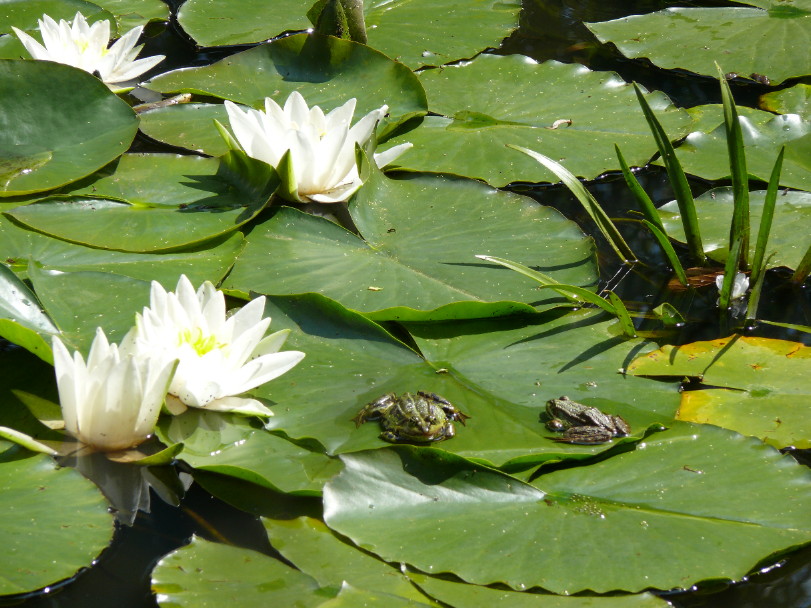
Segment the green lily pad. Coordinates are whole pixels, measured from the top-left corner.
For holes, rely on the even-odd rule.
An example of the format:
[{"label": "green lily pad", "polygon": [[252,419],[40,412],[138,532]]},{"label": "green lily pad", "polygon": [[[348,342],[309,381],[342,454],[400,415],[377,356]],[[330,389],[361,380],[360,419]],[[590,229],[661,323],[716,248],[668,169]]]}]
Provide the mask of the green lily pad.
[{"label": "green lily pad", "polygon": [[646,57],[658,66],[666,68],[679,68],[706,75],[716,75],[715,62],[719,63],[724,72],[734,72],[746,77],[753,73],[766,76],[774,86],[789,78],[811,74],[811,60],[807,53],[787,52],[786,41],[798,41],[806,39],[811,22],[811,4],[806,0],[777,1],[758,3],[762,8],[734,7],[691,8],[671,8],[644,15],[634,15],[607,22],[585,24],[601,42],[611,42],[627,57]]},{"label": "green lily pad", "polygon": [[169,6],[160,0],[94,0],[94,2],[115,15],[119,30],[122,34],[139,25],[144,25],[150,21],[168,21],[170,15]]},{"label": "green lily pad", "polygon": [[415,608],[431,606],[439,606],[434,603],[430,603],[427,597],[423,601],[411,599],[380,592],[357,588],[346,582],[342,582],[340,591],[336,597],[323,603],[319,608],[355,608],[359,606],[384,606],[388,608]]},{"label": "green lily pad", "polygon": [[152,571],[152,590],[157,596],[158,605],[170,607],[200,608],[233,604],[236,600],[242,608],[265,608],[269,606],[295,606],[299,608],[316,607],[333,594],[319,592],[317,583],[310,577],[272,558],[252,550],[207,541],[195,536],[191,543],[163,557]]},{"label": "green lily pad", "polygon": [[196,469],[227,475],[279,492],[307,495],[319,495],[325,480],[339,469],[339,463],[321,453],[309,451],[264,430],[255,428],[247,417],[191,409],[181,415],[160,422],[160,439],[166,443],[183,443],[183,450],[179,457]]},{"label": "green lily pad", "polygon": [[306,16],[307,11],[312,3],[300,0],[275,0],[271,3],[264,0],[241,0],[237,1],[207,0],[188,0],[183,3],[178,12],[178,21],[181,26],[199,45],[207,46],[241,44],[261,42],[279,35],[286,31],[304,30],[312,26]]},{"label": "green lily pad", "polygon": [[[12,26],[24,31],[38,38],[38,20],[42,18],[45,13],[55,20],[72,20],[76,13],[80,11],[90,24],[106,18],[113,26],[110,32],[115,33],[115,20],[113,14],[103,8],[104,0],[97,2],[91,2],[83,0],[4,0],[0,9],[0,33],[13,33]],[[134,0],[108,0],[107,4],[124,1],[129,3]],[[17,37],[12,34],[13,39]]]},{"label": "green lily pad", "polygon": [[316,579],[321,587],[339,587],[344,581],[356,587],[388,594],[433,606],[438,606],[419,592],[399,570],[338,538],[319,520],[305,517],[289,520],[274,520],[263,518],[263,522],[272,546],[300,570]]},{"label": "green lily pad", "polygon": [[792,87],[769,93],[760,97],[760,106],[767,110],[780,114],[796,113],[806,120],[811,120],[811,103],[808,102],[811,97],[811,85],[801,83]]},{"label": "green lily pad", "polygon": [[[436,449],[406,447],[342,455],[345,469],[324,488],[324,517],[329,527],[386,560],[409,563],[427,573],[452,572],[466,581],[481,584],[502,582],[521,590],[537,586],[565,595],[585,590],[597,591],[685,588],[703,579],[739,579],[768,556],[811,541],[811,512],[805,507],[811,496],[811,472],[762,443],[716,427],[679,423],[670,430],[653,435],[635,449],[588,465],[573,467],[541,475],[530,485]],[[408,534],[391,533],[408,522]],[[590,542],[572,542],[586,537]]]},{"label": "green lily pad", "polygon": [[51,62],[19,60],[0,60],[0,90],[4,91],[0,106],[0,170],[8,158],[14,159],[22,156],[14,151],[16,146],[24,146],[22,157],[39,159],[37,164],[28,170],[7,176],[0,185],[0,196],[4,196],[48,190],[79,179],[95,171],[124,152],[131,142],[137,130],[138,119],[129,106],[115,95],[97,78],[79,69]]},{"label": "green lily pad", "polygon": [[[273,41],[234,55],[208,66],[176,70],[160,75],[144,84],[147,88],[164,93],[189,92],[227,99],[257,108],[263,106],[265,97],[270,97],[282,105],[292,91],[299,91],[310,106],[318,105],[327,110],[341,105],[351,98],[357,98],[356,119],[385,104],[389,106],[388,129],[409,118],[424,114],[427,107],[425,95],[417,77],[405,66],[366,46],[349,41],[316,35],[299,34]],[[189,113],[178,105],[166,110],[165,115],[177,114],[179,122],[189,118]],[[149,135],[163,141],[160,132],[152,130]],[[167,137],[177,137],[173,133],[180,127],[172,127]],[[192,147],[203,149],[198,142]]]},{"label": "green lily pad", "polygon": [[396,3],[385,0],[374,0],[366,3],[364,7],[369,45],[412,68],[423,66],[435,66],[471,57],[488,48],[498,48],[504,38],[517,28],[521,3],[515,0],[402,0]]},{"label": "green lily pad", "polygon": [[36,297],[24,283],[4,264],[0,264],[0,336],[30,351],[49,363],[53,362],[50,345],[45,337],[59,333],[58,329],[43,310]]},{"label": "green lily pad", "polygon": [[60,337],[65,344],[86,354],[95,336],[97,326],[103,328],[110,342],[119,342],[135,323],[135,313],[149,305],[150,283],[119,275],[95,272],[84,272],[64,273],[57,271],[42,270],[32,266],[29,271],[36,293],[47,313],[61,331]]},{"label": "green lily pad", "polygon": [[228,147],[216,128],[214,128],[214,119],[226,126],[230,123],[223,104],[206,104],[190,103],[170,106],[147,111],[140,114],[141,123],[140,128],[143,133],[156,140],[186,149],[204,153],[213,156],[220,156],[228,151]]},{"label": "green lily pad", "polygon": [[637,375],[696,377],[705,385],[712,387],[683,393],[678,415],[681,420],[714,424],[756,437],[778,447],[791,445],[801,449],[811,448],[811,423],[808,416],[808,407],[811,397],[806,380],[811,373],[811,348],[795,342],[762,338],[736,336],[707,342],[697,342],[676,347],[666,346],[637,359],[629,367],[629,373]]},{"label": "green lily pad", "polygon": [[613,414],[622,415],[632,427],[632,437],[617,442],[638,439],[650,425],[671,421],[679,399],[676,383],[661,383],[618,374],[616,370],[656,345],[622,338],[614,323],[600,322],[601,315],[590,312],[537,316],[532,319],[505,319],[408,326],[427,359],[422,358],[368,319],[318,295],[270,298],[266,312],[275,328],[292,330],[284,348],[304,351],[307,355],[300,364],[272,382],[253,391],[254,396],[272,400],[274,414],[266,426],[295,439],[316,439],[330,455],[386,446],[378,422],[370,421],[357,428],[352,420],[365,405],[387,393],[427,391],[442,395],[471,417],[466,426],[455,424],[456,436],[439,444],[442,449],[500,467],[525,470],[537,463],[564,458],[584,458],[611,448],[618,442],[587,446],[556,443],[539,418],[548,399],[564,394]]},{"label": "green lily pad", "polygon": [[48,269],[66,271],[93,271],[114,273],[146,281],[157,280],[169,288],[174,288],[180,274],[186,274],[195,285],[207,279],[217,283],[221,280],[244,245],[244,238],[239,232],[207,243],[205,247],[198,247],[183,251],[141,254],[120,252],[87,247],[52,238],[19,226],[0,214],[0,257],[21,277],[26,276],[29,260]]},{"label": "green lily pad", "polygon": [[[580,65],[549,61],[541,64],[521,55],[502,56],[482,55],[471,62],[422,72],[420,78],[429,96],[431,111],[443,115],[426,117],[416,129],[398,135],[392,143],[411,141],[415,146],[398,159],[398,164],[407,169],[455,174],[478,178],[499,187],[515,181],[535,182],[560,180],[528,156],[504,148],[509,143],[541,152],[559,162],[576,175],[591,179],[609,170],[618,169],[614,145],[619,145],[629,165],[644,166],[657,151],[631,85],[613,73],[593,72]],[[686,134],[690,121],[685,111],[676,109],[662,93],[650,93],[646,98],[671,137],[676,139]]]},{"label": "green lily pad", "polygon": [[74,575],[81,568],[89,567],[95,558],[111,541],[113,533],[113,519],[107,509],[107,502],[95,486],[74,469],[57,467],[51,458],[41,455],[20,459],[20,449],[2,442],[3,453],[0,457],[0,531],[4,544],[0,565],[3,575],[0,579],[0,595],[17,594],[32,591]]},{"label": "green lily pad", "polygon": [[6,213],[22,224],[60,239],[89,246],[120,251],[148,252],[189,248],[232,231],[249,220],[261,210],[269,195],[268,191],[258,191],[224,171],[221,160],[166,154],[123,155],[118,162],[68,190],[73,196],[60,195],[39,200],[32,204],[16,207]]},{"label": "green lily pad", "polygon": [[[438,65],[473,56],[489,47],[498,47],[503,39],[518,26],[519,2],[498,0],[412,0],[404,2],[366,2],[364,8],[369,45],[412,68],[428,65]],[[187,0],[179,10],[178,21],[186,32],[200,44],[206,46],[253,43],[267,40],[286,31],[303,30],[313,26],[305,15],[313,3],[299,0],[280,0],[270,4],[261,0],[250,0],[239,2],[223,2],[219,0]]]},{"label": "green lily pad", "polygon": [[[798,233],[797,226],[811,225],[811,193],[805,192],[788,191],[778,194],[766,252],[777,252],[769,261],[768,266],[796,268],[811,243],[811,237],[802,231]],[[732,216],[733,196],[731,187],[711,189],[695,199],[704,250],[710,258],[722,263],[726,261],[728,252],[729,230]],[[684,234],[677,203],[672,201],[659,208],[660,216],[668,234],[677,240],[684,242]],[[766,191],[752,191],[750,195],[750,222],[753,235],[757,233]],[[755,251],[756,239],[752,238],[750,245],[750,260]]]},{"label": "green lily pad", "polygon": [[[811,121],[792,114],[776,116],[763,112],[759,112],[751,118],[741,117],[741,122],[748,174],[767,183],[781,146],[786,147],[780,183],[785,186],[801,189],[811,190]],[[693,131],[675,151],[685,171],[706,179],[715,180],[729,177],[729,169],[725,130],[722,123],[710,132]],[[708,118],[706,124],[711,124]]]},{"label": "green lily pad", "polygon": [[420,574],[408,572],[408,576],[419,588],[432,597],[456,608],[478,608],[482,606],[493,608],[666,608],[671,605],[666,601],[650,593],[601,597],[591,596],[562,596],[543,593],[518,592],[475,585],[453,582]]},{"label": "green lily pad", "polygon": [[[245,294],[252,290],[268,294],[321,293],[353,309],[372,314],[377,319],[439,319],[461,314],[459,310],[436,310],[453,302],[484,303],[504,301],[521,302],[542,309],[558,306],[563,300],[559,295],[537,290],[535,284],[514,272],[476,259],[477,253],[501,257],[531,265],[563,283],[588,286],[596,280],[592,240],[581,233],[578,227],[552,208],[541,206],[529,198],[493,189],[476,181],[427,175],[411,175],[392,181],[376,170],[350,203],[350,212],[362,238],[325,219],[284,208],[250,233],[245,251],[237,261],[224,287]],[[282,265],[272,260],[286,260]]]}]

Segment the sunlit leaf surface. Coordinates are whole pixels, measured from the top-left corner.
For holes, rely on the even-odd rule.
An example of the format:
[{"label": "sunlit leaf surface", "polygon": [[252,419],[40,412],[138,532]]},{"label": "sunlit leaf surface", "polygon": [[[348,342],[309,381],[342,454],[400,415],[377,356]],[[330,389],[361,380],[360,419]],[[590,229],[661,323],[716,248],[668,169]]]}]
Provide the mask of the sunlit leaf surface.
[{"label": "sunlit leaf surface", "polygon": [[318,592],[318,585],[313,579],[273,558],[251,550],[207,541],[195,536],[190,544],[167,555],[158,563],[152,573],[152,589],[159,605],[168,607],[183,606],[189,608],[200,608],[214,606],[226,606],[237,602],[242,608],[266,608],[270,606],[294,606],[305,608],[318,606],[334,594]]},{"label": "sunlit leaf surface", "polygon": [[[0,191],[2,196],[47,190],[82,178],[113,160],[128,148],[136,132],[138,120],[129,106],[115,95],[97,78],[76,68],[51,62],[18,60],[0,60],[0,88],[3,92],[0,107]],[[23,156],[36,160],[31,166],[9,174],[2,169],[7,158],[15,159]],[[22,155],[14,150],[19,146],[23,146]]]},{"label": "sunlit leaf surface", "polygon": [[[568,468],[539,476],[530,485],[437,450],[406,447],[341,456],[346,468],[324,488],[325,520],[331,528],[388,561],[406,562],[428,573],[452,572],[467,581],[481,584],[503,582],[520,591],[535,586],[566,594],[588,589],[599,591],[683,587],[705,578],[739,579],[764,556],[811,540],[811,512],[805,507],[811,495],[811,474],[792,459],[759,442],[717,427],[677,423],[672,429],[649,437],[635,449],[589,465]],[[760,498],[756,502],[740,500],[741,487]],[[408,534],[391,534],[392,529],[408,525]]]},{"label": "sunlit leaf surface", "polygon": [[639,358],[629,366],[629,372],[638,375],[696,377],[709,388],[683,392],[678,414],[680,420],[710,423],[756,437],[778,447],[791,445],[803,449],[811,447],[811,425],[808,414],[811,393],[806,380],[811,373],[811,347],[793,342],[763,338],[736,336],[707,342],[697,342],[676,347],[668,345]]},{"label": "sunlit leaf surface", "polygon": [[644,15],[634,15],[608,22],[587,24],[588,28],[603,42],[612,42],[626,57],[646,57],[660,67],[686,69],[700,74],[716,75],[715,62],[719,63],[724,72],[734,72],[747,77],[752,73],[766,76],[774,86],[789,78],[811,74],[811,60],[808,53],[786,52],[788,41],[807,40],[811,14],[811,4],[806,0],[747,2],[761,7],[714,7],[710,8],[676,7]]},{"label": "sunlit leaf surface", "polygon": [[802,83],[794,86],[761,96],[760,104],[764,109],[781,114],[796,113],[806,120],[811,120],[811,103],[808,102],[811,98],[811,85]]},{"label": "sunlit leaf surface", "polygon": [[[593,72],[582,66],[551,61],[540,64],[524,56],[482,55],[471,62],[422,72],[420,78],[428,94],[430,111],[441,115],[424,118],[418,127],[395,138],[395,142],[411,141],[415,146],[398,159],[398,164],[408,169],[458,174],[479,178],[499,187],[515,181],[560,181],[552,173],[525,155],[505,149],[506,143],[536,150],[560,163],[577,176],[593,178],[610,169],[619,169],[613,146],[619,145],[630,165],[644,166],[657,151],[632,88],[615,73]],[[647,97],[671,138],[676,139],[686,134],[690,120],[685,112],[674,107],[664,95],[655,92]]]},{"label": "sunlit leaf surface", "polygon": [[504,301],[522,302],[543,309],[565,301],[557,294],[535,290],[535,283],[507,269],[476,259],[476,254],[487,254],[526,263],[564,283],[590,287],[595,280],[591,240],[584,237],[578,228],[553,209],[541,206],[528,198],[495,190],[476,181],[430,176],[413,176],[393,181],[376,172],[350,203],[350,212],[363,239],[325,219],[284,208],[249,234],[248,243],[224,286],[246,294],[251,290],[270,294],[321,293],[361,312],[375,312],[375,318],[391,319],[448,318],[450,312],[434,310],[455,302],[482,303]]},{"label": "sunlit leaf surface", "polygon": [[39,455],[23,458],[18,457],[19,448],[1,440],[0,447],[4,452],[0,457],[0,535],[3,539],[3,550],[0,559],[0,595],[15,594],[32,591],[73,575],[81,568],[90,567],[92,560],[111,542],[113,531],[113,520],[107,509],[107,502],[95,486],[75,470],[68,468],[58,468],[50,457]]},{"label": "sunlit leaf surface", "polygon": [[464,427],[456,423],[456,436],[438,444],[442,449],[499,466],[527,468],[535,463],[566,457],[581,458],[612,448],[612,443],[588,446],[556,443],[539,417],[548,400],[564,394],[613,414],[622,415],[631,425],[632,435],[639,438],[650,425],[670,422],[678,402],[676,385],[623,376],[616,371],[635,355],[655,346],[639,340],[624,340],[612,323],[601,322],[597,313],[541,316],[534,320],[456,322],[449,328],[440,324],[408,325],[426,356],[425,360],[366,319],[322,297],[272,298],[266,313],[273,318],[273,327],[293,330],[284,348],[306,351],[305,360],[283,376],[254,391],[257,396],[272,400],[275,416],[268,420],[268,427],[294,438],[315,438],[332,454],[386,446],[378,423],[371,421],[356,428],[352,420],[362,407],[386,393],[426,391],[438,393],[471,417]]},{"label": "sunlit leaf surface", "polygon": [[[811,233],[797,228],[803,225],[811,226],[811,193],[805,192],[785,191],[778,194],[767,247],[767,253],[775,252],[768,265],[772,267],[786,266],[790,268],[796,268],[811,243]],[[728,187],[711,189],[695,199],[698,218],[705,252],[712,259],[722,263],[726,260],[729,246],[729,234],[733,203],[732,190]],[[659,213],[669,235],[683,242],[684,235],[679,208],[674,200],[660,207]],[[755,234],[759,225],[765,197],[764,190],[750,192],[750,220]],[[756,245],[756,239],[750,239],[750,261]]]}]

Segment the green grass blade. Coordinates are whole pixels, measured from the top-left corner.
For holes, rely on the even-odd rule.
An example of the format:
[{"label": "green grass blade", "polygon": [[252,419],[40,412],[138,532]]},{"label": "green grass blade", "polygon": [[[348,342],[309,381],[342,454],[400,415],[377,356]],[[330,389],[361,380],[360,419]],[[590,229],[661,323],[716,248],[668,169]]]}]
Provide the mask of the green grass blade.
[{"label": "green grass blade", "polygon": [[636,329],[626,307],[620,297],[616,295],[613,291],[608,290],[607,293],[609,301],[615,308],[617,318],[623,329],[623,333],[630,338],[636,337]]},{"label": "green grass blade", "polygon": [[578,179],[563,166],[544,155],[526,148],[508,144],[507,147],[517,150],[531,157],[551,171],[568,187],[585,209],[621,260],[625,262],[634,262],[638,259],[625,241],[617,228],[599,204]]},{"label": "green grass blade", "polygon": [[760,323],[762,323],[793,330],[811,334],[811,327],[803,325],[778,322],[766,320],[759,320]]},{"label": "green grass blade", "polygon": [[690,256],[702,266],[706,260],[702,244],[694,200],[684,172],[676,156],[672,145],[664,130],[648,104],[638,86],[634,82],[634,88],[644,115],[654,137],[669,178],[681,215]]},{"label": "green grass blade", "polygon": [[640,207],[643,214],[647,221],[656,226],[662,233],[667,233],[661,221],[658,211],[650,198],[631,171],[618,146],[615,144],[615,151],[618,159],[627,185]]},{"label": "green grass blade", "polygon": [[581,287],[557,283],[554,279],[519,263],[505,259],[486,255],[476,255],[477,258],[498,264],[515,271],[538,282],[542,288],[550,288],[579,305],[589,303],[597,306],[616,316],[617,312],[614,306],[596,294]]},{"label": "green grass blade", "polygon": [[742,133],[736,106],[727,81],[717,64],[719,70],[725,127],[734,205],[732,223],[730,229],[730,244],[734,240],[735,236],[739,236],[741,240],[740,258],[737,262],[737,268],[746,269],[749,249],[749,184]]},{"label": "green grass blade", "polygon": [[747,313],[747,321],[754,321],[757,317],[757,311],[764,281],[766,272],[765,271],[768,264],[772,256],[774,256],[776,252],[772,252],[762,265],[762,267],[756,276],[755,271],[759,270],[754,268],[752,275],[755,278],[751,280],[752,287],[749,299]]},{"label": "green grass blade", "polygon": [[811,245],[810,245],[797,268],[792,276],[791,281],[797,283],[803,283],[811,271]]},{"label": "green grass blade", "polygon": [[752,282],[757,284],[761,273],[765,271],[765,266],[763,260],[770,233],[779,186],[780,177],[785,149],[783,145],[779,153],[772,171],[770,177],[764,202],[760,223],[754,256],[752,263]]},{"label": "green grass blade", "polygon": [[725,266],[723,283],[719,295],[719,308],[724,313],[729,309],[734,282],[735,277],[737,273],[737,260],[739,259],[742,242],[740,235],[734,239],[729,251]]},{"label": "green grass blade", "polygon": [[665,233],[652,223],[646,220],[642,220],[656,239],[664,252],[680,283],[686,287],[688,283],[687,275],[673,247]]}]

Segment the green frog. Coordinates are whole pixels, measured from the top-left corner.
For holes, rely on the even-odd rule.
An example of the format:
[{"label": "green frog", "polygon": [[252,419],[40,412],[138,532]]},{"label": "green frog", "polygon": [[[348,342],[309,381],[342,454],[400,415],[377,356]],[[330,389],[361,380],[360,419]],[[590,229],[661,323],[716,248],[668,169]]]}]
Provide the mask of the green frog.
[{"label": "green frog", "polygon": [[547,402],[545,414],[547,418],[545,425],[551,431],[564,433],[561,437],[555,437],[554,441],[576,444],[594,444],[605,443],[616,437],[624,436],[630,434],[630,426],[622,417],[603,413],[598,408],[578,403],[562,395],[559,399],[552,399]]},{"label": "green frog", "polygon": [[398,397],[395,393],[388,393],[363,407],[353,419],[357,427],[368,420],[379,420],[383,431],[380,435],[381,439],[394,443],[410,442],[415,443],[427,443],[452,438],[455,434],[454,421],[458,421],[463,425],[470,416],[460,411],[446,399],[434,393],[419,391],[415,394],[407,392]]}]

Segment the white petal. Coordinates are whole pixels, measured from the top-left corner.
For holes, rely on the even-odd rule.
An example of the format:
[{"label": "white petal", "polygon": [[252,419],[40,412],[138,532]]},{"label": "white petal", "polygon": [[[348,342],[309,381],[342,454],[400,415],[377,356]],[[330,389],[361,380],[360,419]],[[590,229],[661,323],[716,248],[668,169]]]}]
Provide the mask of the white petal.
[{"label": "white petal", "polygon": [[260,402],[254,399],[234,397],[225,397],[214,401],[207,405],[205,409],[213,411],[237,413],[247,415],[254,415],[266,417],[273,416],[273,412],[266,407]]},{"label": "white petal", "polygon": [[382,169],[383,168],[392,162],[413,146],[410,142],[407,142],[390,148],[379,153],[374,153],[374,159],[377,166]]}]

